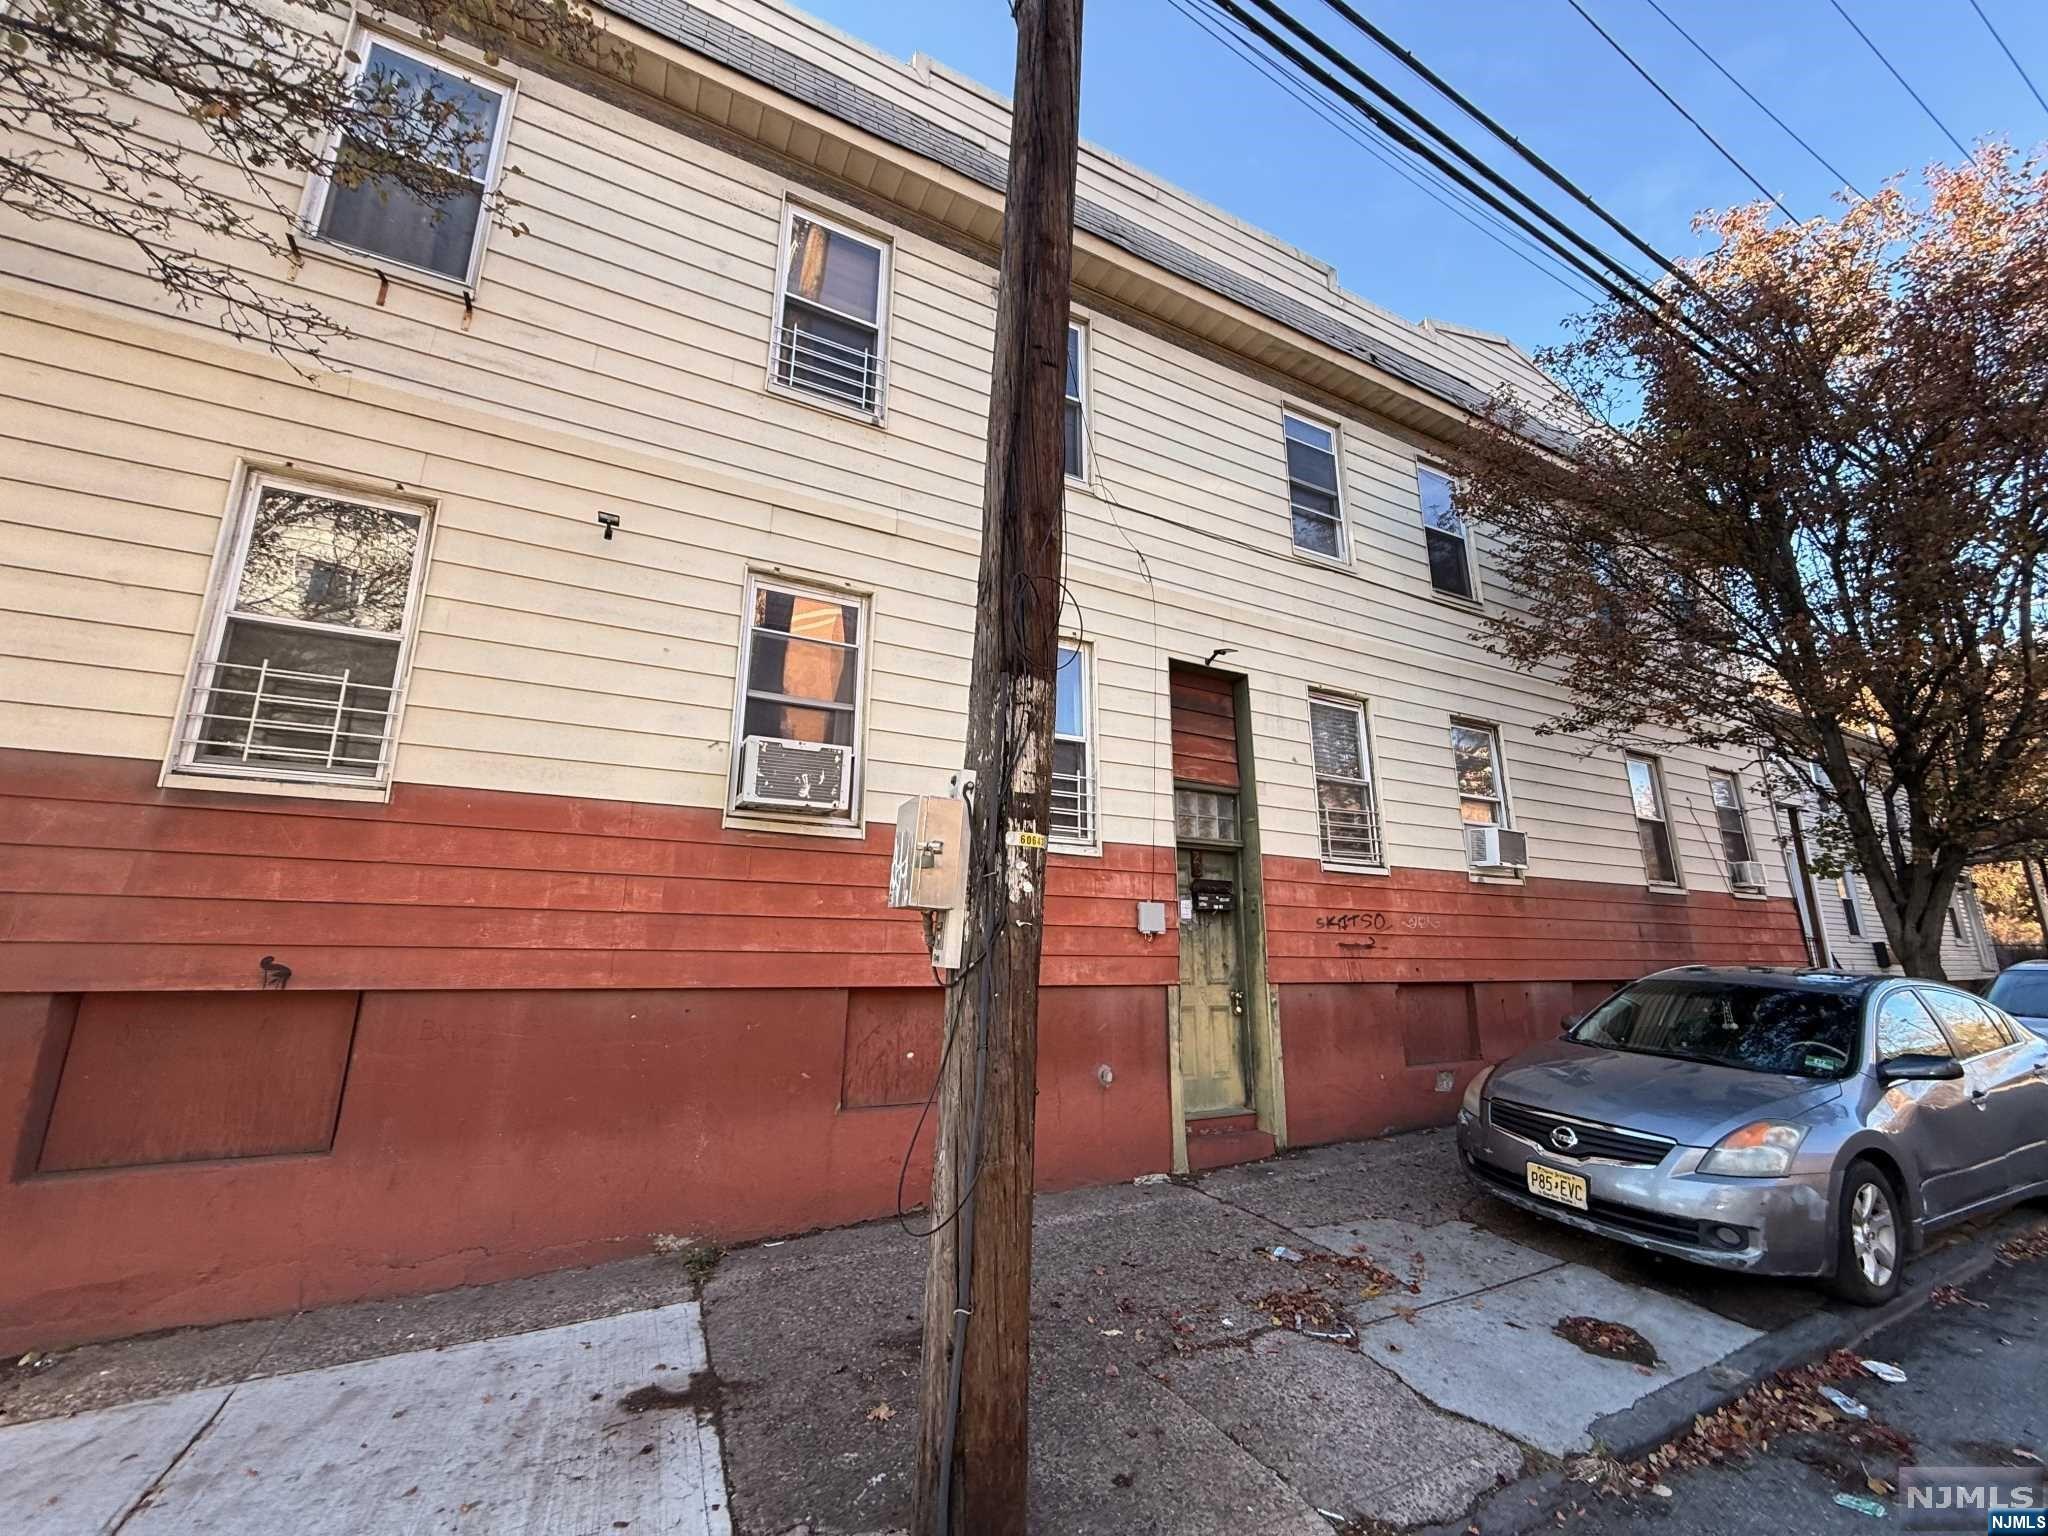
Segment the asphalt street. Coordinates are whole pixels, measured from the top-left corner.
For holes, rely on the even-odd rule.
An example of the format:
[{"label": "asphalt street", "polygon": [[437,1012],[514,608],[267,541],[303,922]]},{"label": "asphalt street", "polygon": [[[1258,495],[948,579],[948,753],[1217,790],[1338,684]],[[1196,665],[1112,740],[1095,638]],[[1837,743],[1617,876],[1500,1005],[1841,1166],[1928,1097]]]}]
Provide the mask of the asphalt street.
[{"label": "asphalt street", "polygon": [[[1900,1366],[1908,1380],[1894,1386],[1866,1376],[1841,1383],[1872,1411],[1870,1424],[1902,1434],[1911,1447],[1905,1461],[1922,1466],[2031,1466],[2048,1448],[2048,1260],[1996,1265],[1945,1305],[1930,1306],[1858,1346],[1856,1354]],[[1675,1536],[1782,1536],[1811,1532],[1859,1532],[1869,1536],[1898,1524],[1899,1496],[1878,1496],[1869,1479],[1897,1487],[1900,1459],[1871,1444],[1884,1439],[1846,1421],[1817,1432],[1785,1434],[1751,1457],[1666,1475],[1669,1498],[1651,1494],[1601,1495],[1579,1486],[1542,1523],[1589,1536],[1653,1529]],[[1835,1503],[1837,1493],[1885,1503],[1886,1516],[1869,1514]]]}]

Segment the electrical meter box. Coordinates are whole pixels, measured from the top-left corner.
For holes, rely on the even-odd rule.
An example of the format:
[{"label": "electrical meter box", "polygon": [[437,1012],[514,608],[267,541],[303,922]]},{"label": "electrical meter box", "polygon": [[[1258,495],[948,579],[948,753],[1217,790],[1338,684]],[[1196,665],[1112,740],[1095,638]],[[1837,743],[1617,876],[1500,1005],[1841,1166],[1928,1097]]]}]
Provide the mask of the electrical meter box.
[{"label": "electrical meter box", "polygon": [[967,873],[967,801],[958,797],[922,796],[904,802],[899,809],[890,879],[889,906],[944,912],[965,909]]}]

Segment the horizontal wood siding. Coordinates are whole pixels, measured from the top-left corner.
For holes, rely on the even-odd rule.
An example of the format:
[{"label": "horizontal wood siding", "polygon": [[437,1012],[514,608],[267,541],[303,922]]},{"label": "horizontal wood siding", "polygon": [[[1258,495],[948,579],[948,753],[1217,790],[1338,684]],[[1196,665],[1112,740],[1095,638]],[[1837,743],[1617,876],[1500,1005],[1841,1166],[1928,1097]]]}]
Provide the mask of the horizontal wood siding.
[{"label": "horizontal wood siding", "polygon": [[[860,842],[723,830],[715,813],[697,809],[404,785],[387,805],[341,804],[158,789],[151,764],[79,755],[0,751],[0,990],[239,989],[260,984],[259,959],[274,954],[304,989],[547,987],[929,986],[931,972],[915,916],[885,906],[890,828],[877,823]],[[1631,976],[1675,962],[1798,960],[1790,903],[1625,892],[1601,883],[1533,880],[1525,887],[1476,886],[1464,876],[1418,871],[1375,879],[1327,874],[1309,860],[1265,860],[1269,966],[1273,982]],[[1177,976],[1175,941],[1136,933],[1135,904],[1171,890],[1167,850],[1112,844],[1098,857],[1052,856],[1046,916],[1046,984],[1168,986]]]},{"label": "horizontal wood siding", "polygon": [[1233,790],[1241,787],[1234,686],[1229,678],[1177,667],[1170,675],[1173,765],[1175,780]]},{"label": "horizontal wood siding", "polygon": [[1682,964],[1801,964],[1803,959],[1795,909],[1789,900],[1745,900],[1715,893],[1652,893],[1598,882],[1531,879],[1520,885],[1474,882],[1464,874],[1398,870],[1385,878],[1328,873],[1312,861],[1268,857],[1264,862],[1269,975],[1275,984],[1481,980],[1624,981],[1663,967]]},{"label": "horizontal wood siding", "polygon": [[[249,988],[260,984],[259,959],[268,954],[291,966],[293,989],[838,986],[935,988],[917,916],[885,905],[892,827],[876,824],[860,842],[722,830],[716,813],[698,809],[401,785],[389,805],[342,804],[157,789],[153,765],[95,757],[0,751],[0,991]],[[1135,932],[1135,899],[1171,882],[1170,865],[1124,846],[1090,858],[1051,857],[1046,914],[1045,984],[1170,986],[1177,972],[1172,948]]]}]

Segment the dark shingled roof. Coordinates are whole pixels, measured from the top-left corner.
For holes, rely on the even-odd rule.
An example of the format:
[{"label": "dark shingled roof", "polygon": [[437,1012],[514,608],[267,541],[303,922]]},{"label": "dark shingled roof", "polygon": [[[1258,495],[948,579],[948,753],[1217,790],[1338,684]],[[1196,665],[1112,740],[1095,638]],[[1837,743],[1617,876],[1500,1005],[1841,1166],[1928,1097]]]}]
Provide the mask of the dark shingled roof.
[{"label": "dark shingled roof", "polygon": [[[680,0],[602,0],[607,8],[761,84],[1001,193],[1007,184],[1006,161],[975,143],[821,67]],[[1488,391],[1182,246],[1084,198],[1076,203],[1076,227],[1310,338],[1402,380],[1460,409],[1476,413],[1485,408]],[[1523,430],[1547,439],[1552,432],[1531,422]],[[1570,440],[1555,433],[1559,445]]]}]

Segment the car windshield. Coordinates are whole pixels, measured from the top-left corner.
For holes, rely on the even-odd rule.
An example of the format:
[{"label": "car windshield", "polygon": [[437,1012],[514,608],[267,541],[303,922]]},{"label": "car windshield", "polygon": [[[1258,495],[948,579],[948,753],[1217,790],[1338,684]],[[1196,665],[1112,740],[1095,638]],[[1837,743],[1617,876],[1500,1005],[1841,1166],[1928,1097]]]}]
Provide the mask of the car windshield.
[{"label": "car windshield", "polygon": [[1569,1033],[1580,1044],[1701,1062],[1756,1072],[1826,1079],[1841,1079],[1854,1067],[1859,1052],[1861,995],[1710,979],[1661,978],[1635,983],[1602,1004]]},{"label": "car windshield", "polygon": [[2048,1017],[2048,970],[2034,971],[2009,970],[1998,976],[1987,993],[1987,1000],[2009,1014],[2031,1018]]}]

